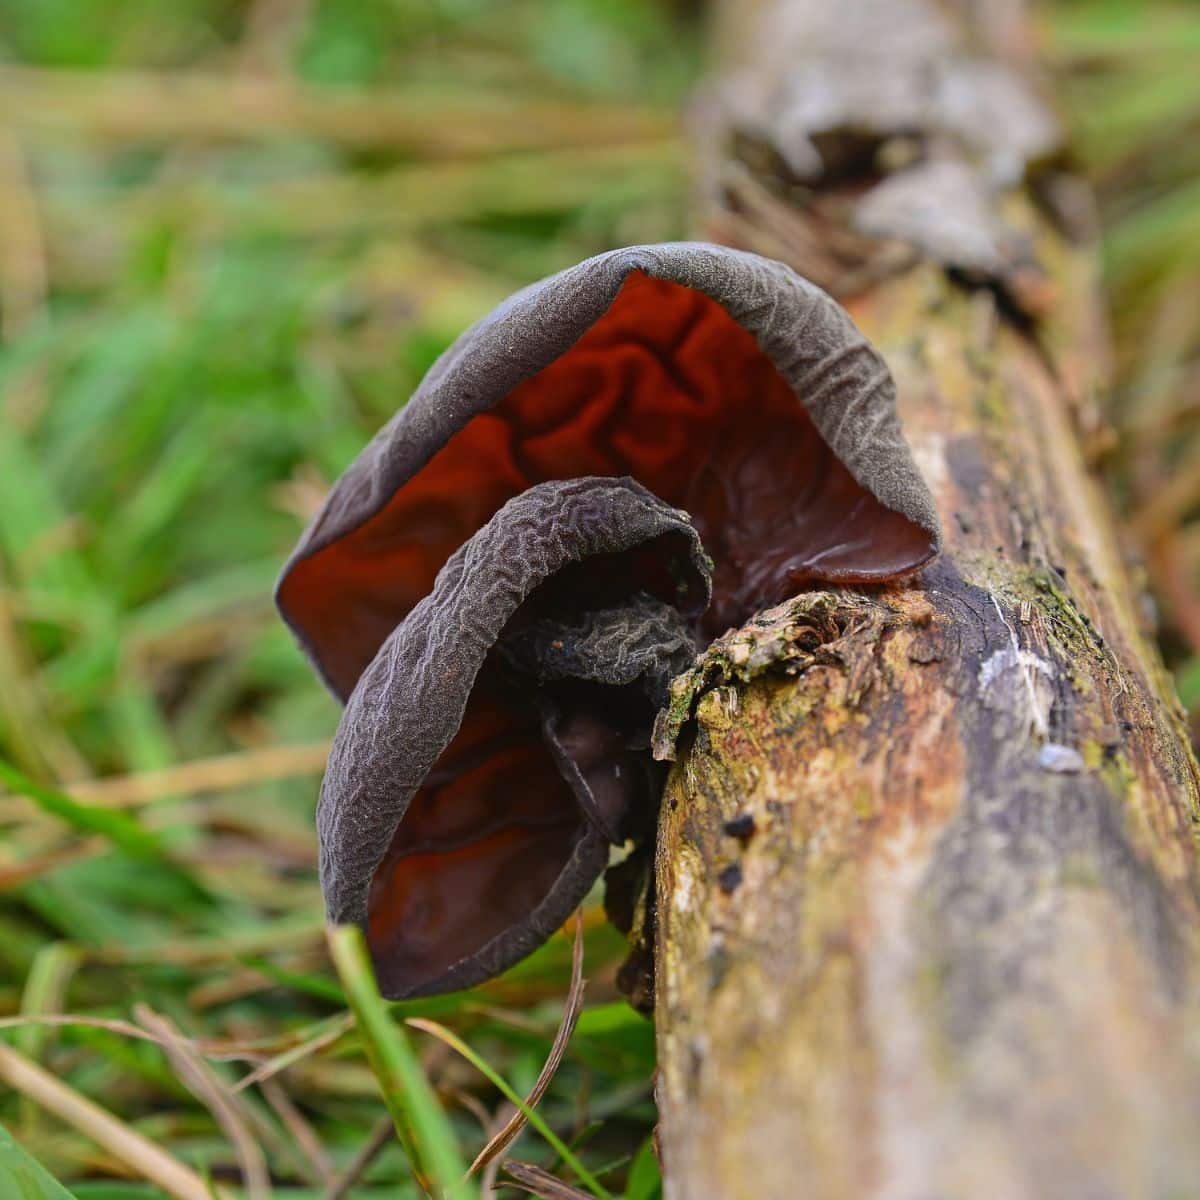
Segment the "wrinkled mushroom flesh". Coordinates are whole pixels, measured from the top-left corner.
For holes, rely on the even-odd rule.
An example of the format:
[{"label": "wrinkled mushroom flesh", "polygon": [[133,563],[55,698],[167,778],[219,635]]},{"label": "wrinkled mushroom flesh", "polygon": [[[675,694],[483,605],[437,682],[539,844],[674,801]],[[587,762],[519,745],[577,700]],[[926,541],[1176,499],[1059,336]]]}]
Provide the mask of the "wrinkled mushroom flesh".
[{"label": "wrinkled mushroom flesh", "polygon": [[[754,312],[736,319],[725,304],[694,285],[650,273],[634,255],[602,310],[564,347],[485,402],[472,392],[488,383],[459,365],[460,412],[445,418],[437,390],[456,365],[435,367],[428,410],[402,414],[326,506],[280,581],[279,606],[337,695],[351,700],[335,752],[323,794],[325,856],[344,856],[351,835],[389,833],[355,899],[329,913],[364,924],[384,989],[397,996],[464,986],[506,967],[547,936],[603,869],[607,845],[648,831],[663,778],[647,753],[649,726],[671,680],[713,636],[813,583],[882,582],[913,572],[937,552],[939,536],[932,505],[899,437],[890,376],[832,301],[793,276],[762,299],[762,323],[778,327],[780,305],[801,303],[792,339],[824,338],[818,360],[796,368],[763,350]],[[412,624],[458,554],[502,519],[514,522],[487,570],[519,577],[533,561],[535,579],[479,653],[456,729],[407,800],[380,799],[380,785],[358,760],[403,752],[393,743],[398,719],[384,710],[410,703],[429,673],[459,668],[436,649],[463,635],[459,626],[438,628],[425,662],[391,656],[387,688],[369,687],[374,709],[359,694],[401,627]],[[601,539],[544,575],[538,521],[504,516],[526,493],[557,481],[635,480],[660,504],[641,538]],[[760,271],[762,260],[714,248],[698,248],[732,271]],[[518,320],[502,311],[481,336],[489,353]],[[456,584],[489,604],[489,581],[467,577]],[[831,446],[863,446],[854,473]],[[410,451],[431,428],[439,430],[440,444]],[[388,458],[398,438],[410,459],[398,467]],[[711,558],[711,604],[705,568],[699,543]],[[547,322],[534,293],[531,319]],[[873,437],[890,448],[872,458]]]}]

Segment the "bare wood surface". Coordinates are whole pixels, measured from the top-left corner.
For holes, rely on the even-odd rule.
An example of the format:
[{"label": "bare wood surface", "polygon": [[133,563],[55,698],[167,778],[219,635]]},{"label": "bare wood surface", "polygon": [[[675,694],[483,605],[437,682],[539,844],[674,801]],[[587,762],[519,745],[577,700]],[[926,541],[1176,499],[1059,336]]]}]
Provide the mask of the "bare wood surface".
[{"label": "bare wood surface", "polygon": [[[1027,30],[1017,5],[762,2],[717,23],[726,67],[701,109],[708,152],[705,234],[785,259],[838,294],[889,361],[900,388],[902,420],[945,522],[946,554],[911,587],[800,598],[714,649],[668,785],[659,840],[657,992],[662,1153],[671,1200],[884,1197],[902,1200],[1183,1197],[1200,1193],[1200,1027],[1195,999],[1199,922],[1195,833],[1200,791],[1181,716],[1083,449],[1101,434],[1092,406],[1107,354],[1082,198],[1047,143],[1005,179],[971,139],[921,131],[924,151],[964,166],[981,182],[982,208],[946,211],[913,237],[866,237],[859,222],[865,175],[807,177],[788,104],[830,62],[839,81],[871,68],[870,41],[814,32],[815,8],[863,20],[901,61],[926,20],[945,46],[918,45],[912,62],[947,54],[1029,85]],[[963,265],[940,233],[954,221],[992,221],[994,261]]]}]

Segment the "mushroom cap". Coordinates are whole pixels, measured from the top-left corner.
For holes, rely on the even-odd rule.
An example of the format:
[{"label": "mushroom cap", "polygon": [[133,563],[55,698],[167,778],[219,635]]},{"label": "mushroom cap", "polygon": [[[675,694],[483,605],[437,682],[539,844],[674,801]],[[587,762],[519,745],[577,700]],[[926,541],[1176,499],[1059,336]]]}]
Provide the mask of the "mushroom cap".
[{"label": "mushroom cap", "polygon": [[[610,829],[639,794],[614,793],[614,779],[595,773],[621,728],[628,697],[618,691],[617,716],[604,702],[605,687],[625,688],[678,653],[673,629],[648,610],[647,593],[696,612],[709,601],[707,564],[695,530],[682,515],[630,479],[587,478],[538,484],[506,503],[442,568],[431,591],[393,630],[354,688],[334,741],[318,807],[322,884],[330,920],[364,927],[384,993],[395,998],[471,986],[522,958],[549,936],[586,894],[607,863]],[[542,669],[538,639],[523,635],[593,606],[607,615],[601,643],[613,660],[611,668],[589,651],[598,644],[594,624],[581,633],[577,670],[559,660]],[[542,737],[538,685],[563,678],[585,691],[550,692],[562,737]],[[514,657],[498,645],[507,633],[519,644]]]},{"label": "mushroom cap", "polygon": [[276,593],[280,610],[331,689],[344,700],[389,634],[427,593],[446,559],[512,497],[541,481],[590,475],[632,476],[670,504],[689,509],[716,564],[714,605],[705,631],[711,635],[798,590],[805,581],[859,582],[891,578],[917,568],[936,554],[941,538],[933,503],[901,433],[887,367],[834,300],[781,263],[702,242],[620,248],[523,289],[463,334],[434,365],[408,404],[386,425],[340,478],[284,568]]}]

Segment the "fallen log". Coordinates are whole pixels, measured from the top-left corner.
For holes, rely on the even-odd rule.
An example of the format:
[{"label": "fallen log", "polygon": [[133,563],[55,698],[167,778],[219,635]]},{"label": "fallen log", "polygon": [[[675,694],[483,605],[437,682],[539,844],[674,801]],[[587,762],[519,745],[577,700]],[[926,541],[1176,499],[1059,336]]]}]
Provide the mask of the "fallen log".
[{"label": "fallen log", "polygon": [[1086,195],[1068,173],[1055,121],[1037,89],[1024,16],[1017,5],[941,5],[921,0],[764,0],[725,6],[715,24],[720,71],[698,110],[704,158],[704,236],[782,259],[837,295],[886,358],[897,380],[904,428],[939,507],[947,541],[942,559],[905,587],[804,594],[718,642],[675,690],[671,721],[659,723],[658,753],[675,759],[658,830],[656,970],[660,1129],[667,1195],[670,1199],[1194,1196],[1200,1188],[1200,1071],[1196,992],[1200,915],[1195,834],[1200,788],[1181,713],[1087,456],[1104,434],[1092,403],[1105,382],[1106,347]]}]

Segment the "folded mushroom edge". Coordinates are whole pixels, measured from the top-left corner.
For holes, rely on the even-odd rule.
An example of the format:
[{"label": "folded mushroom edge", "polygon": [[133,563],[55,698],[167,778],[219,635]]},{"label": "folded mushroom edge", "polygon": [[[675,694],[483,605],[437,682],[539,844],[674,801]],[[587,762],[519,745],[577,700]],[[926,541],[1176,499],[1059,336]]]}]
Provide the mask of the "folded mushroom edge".
[{"label": "folded mushroom edge", "polygon": [[[346,470],[305,532],[281,574],[276,592],[278,606],[324,680],[344,699],[359,668],[339,661],[338,638],[349,636],[334,618],[339,602],[317,562],[342,543],[348,552],[329,564],[329,572],[366,569],[363,559],[379,552],[370,529],[402,490],[417,482],[439,451],[471,424],[574,350],[608,316],[632,277],[641,276],[686,288],[711,299],[751,336],[849,477],[886,508],[927,534],[926,543],[906,551],[908,569],[916,569],[940,550],[941,532],[934,504],[903,436],[895,409],[895,390],[887,366],[836,301],[783,264],[755,255],[703,243],[682,242],[624,248],[605,253],[525,288],[467,330],[436,362],[411,398]],[[483,521],[504,497],[504,489],[521,490],[523,477],[506,485],[498,475],[488,486],[496,497],[455,498],[453,504],[475,508]],[[381,600],[358,613],[359,624],[376,622],[380,638],[392,625]],[[440,492],[418,513],[430,530],[446,518],[436,510],[452,506]],[[890,578],[896,565],[843,573],[846,581]],[[364,650],[348,655],[364,663]]]},{"label": "folded mushroom edge", "polygon": [[[631,686],[627,672],[606,676],[591,656],[577,668],[558,660],[540,670],[536,640],[524,644],[524,672],[496,648],[506,632],[551,621],[567,631],[570,618],[625,596],[638,619],[629,624],[646,672],[662,668],[647,639],[660,629],[671,642],[663,653],[678,655],[673,626],[642,621],[648,586],[659,590],[658,606],[670,599],[702,609],[708,597],[707,564],[698,537],[686,518],[629,479],[600,478],[543,483],[513,499],[445,565],[430,595],[401,622],[357,683],[336,734],[318,808],[322,883],[330,921],[357,923],[367,931],[380,981],[388,995],[417,995],[463,987],[499,972],[545,940],[585,895],[606,865],[610,837],[597,816],[601,801],[588,795],[585,774],[565,770],[561,749],[541,728],[540,688]],[[474,698],[483,697],[485,730],[455,755],[454,747]],[[619,798],[616,806],[656,801],[644,787]],[[589,692],[586,716],[603,721],[609,710]],[[587,643],[626,654],[630,643],[614,640]],[[655,706],[639,710],[646,744]],[[613,718],[613,733],[625,739],[631,731],[622,717]]]}]

